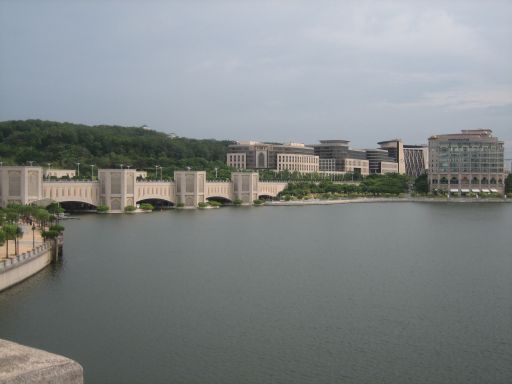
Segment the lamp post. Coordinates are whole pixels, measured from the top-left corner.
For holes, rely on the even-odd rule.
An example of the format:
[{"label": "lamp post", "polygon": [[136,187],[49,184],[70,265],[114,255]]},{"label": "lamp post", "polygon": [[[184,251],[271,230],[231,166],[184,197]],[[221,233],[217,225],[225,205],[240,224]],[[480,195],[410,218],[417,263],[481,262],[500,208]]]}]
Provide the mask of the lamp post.
[{"label": "lamp post", "polygon": [[90,165],[91,169],[91,181],[95,180],[94,179],[94,175],[93,170],[95,166],[95,165],[92,164]]},{"label": "lamp post", "polygon": [[215,177],[217,180],[218,175],[217,171],[218,173],[218,167],[213,168],[215,169]]},{"label": "lamp post", "polygon": [[160,181],[164,180],[163,179],[163,167],[161,166],[159,166],[160,170]]},{"label": "lamp post", "polygon": [[156,165],[155,166],[155,180],[158,180],[158,167],[160,166]]},{"label": "lamp post", "polygon": [[50,174],[51,168],[51,163],[47,163],[48,167],[47,174],[47,178],[48,180],[51,176]]},{"label": "lamp post", "polygon": [[29,166],[33,166],[33,162],[35,161],[27,161],[28,164],[29,162]]},{"label": "lamp post", "polygon": [[81,177],[80,176],[80,162],[78,162],[76,163],[77,167],[77,178]]},{"label": "lamp post", "polygon": [[35,249],[35,231],[36,227],[35,224],[33,224],[31,230],[32,228],[33,238],[33,249]]},{"label": "lamp post", "polygon": [[120,164],[120,168],[123,169],[123,164]]}]

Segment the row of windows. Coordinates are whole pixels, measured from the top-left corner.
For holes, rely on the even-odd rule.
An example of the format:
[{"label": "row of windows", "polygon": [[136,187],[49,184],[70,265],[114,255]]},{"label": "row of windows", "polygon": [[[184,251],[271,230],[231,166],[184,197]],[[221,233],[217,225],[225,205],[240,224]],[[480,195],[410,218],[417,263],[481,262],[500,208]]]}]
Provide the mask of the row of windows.
[{"label": "row of windows", "polygon": [[[471,184],[484,184],[503,185],[503,180],[501,179],[492,178],[489,180],[488,178],[484,177],[480,179],[476,177],[471,178]],[[440,179],[435,178],[431,180],[433,184],[459,184],[459,180],[457,177],[453,177],[449,179],[445,177],[443,177]],[[468,184],[470,183],[469,179],[465,177],[461,179],[461,183],[464,184]]]},{"label": "row of windows", "polygon": [[316,156],[304,155],[286,155],[278,154],[278,162],[298,163],[317,164],[318,164],[319,160],[320,159]]},{"label": "row of windows", "polygon": [[283,171],[287,170],[289,171],[308,172],[315,172],[319,170],[319,169],[318,165],[302,164],[287,164],[279,163],[277,169],[279,171]]}]

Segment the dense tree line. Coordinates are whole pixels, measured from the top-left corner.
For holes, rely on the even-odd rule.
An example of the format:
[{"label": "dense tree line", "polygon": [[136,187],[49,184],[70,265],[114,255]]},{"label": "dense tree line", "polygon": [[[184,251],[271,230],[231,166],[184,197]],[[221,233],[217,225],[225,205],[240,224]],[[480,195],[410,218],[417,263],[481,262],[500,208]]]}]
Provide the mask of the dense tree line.
[{"label": "dense tree line", "polygon": [[177,169],[189,168],[213,171],[217,167],[219,177],[229,173],[226,164],[227,147],[232,142],[209,139],[202,140],[183,138],[171,138],[167,134],[138,127],[126,127],[101,125],[97,126],[37,120],[28,120],[24,121],[8,121],[0,122],[0,159],[4,164],[19,165],[32,161],[38,165],[45,166],[50,162],[54,168],[76,169],[77,161],[82,164],[80,173],[84,176],[90,175],[90,163],[100,168],[119,168],[121,164],[135,168],[148,170],[150,176],[155,176],[155,165],[163,166],[163,175],[168,177]]},{"label": "dense tree line", "polygon": [[375,196],[386,195],[398,195],[408,191],[408,179],[406,175],[392,174],[384,175],[371,175],[366,177],[358,184],[353,184],[335,183],[329,180],[318,182],[303,181],[301,182],[290,182],[286,188],[280,194],[281,198],[294,197],[299,199],[315,197],[326,198],[347,196],[354,195]]}]

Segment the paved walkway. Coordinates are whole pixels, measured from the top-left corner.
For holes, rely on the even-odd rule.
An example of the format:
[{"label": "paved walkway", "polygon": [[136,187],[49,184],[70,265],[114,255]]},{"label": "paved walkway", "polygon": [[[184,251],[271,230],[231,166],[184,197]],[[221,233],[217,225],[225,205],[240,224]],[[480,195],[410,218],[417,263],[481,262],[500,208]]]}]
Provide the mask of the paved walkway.
[{"label": "paved walkway", "polygon": [[[33,249],[33,236],[31,226],[26,224],[22,224],[21,226],[23,230],[23,238],[18,239],[19,243],[19,252],[20,254],[24,252],[29,251]],[[34,232],[35,246],[41,245],[44,242],[40,234],[40,230],[36,229]],[[15,245],[13,240],[9,240],[9,257],[15,256]],[[6,254],[6,244],[2,245],[4,246],[0,246],[0,260],[5,258]]]}]

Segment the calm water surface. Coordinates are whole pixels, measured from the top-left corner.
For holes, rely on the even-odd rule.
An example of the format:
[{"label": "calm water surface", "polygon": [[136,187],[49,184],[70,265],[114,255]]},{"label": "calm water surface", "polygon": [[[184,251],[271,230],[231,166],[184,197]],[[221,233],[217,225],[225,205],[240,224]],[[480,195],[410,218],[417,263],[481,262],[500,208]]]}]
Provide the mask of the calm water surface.
[{"label": "calm water surface", "polygon": [[177,211],[135,215],[82,215],[79,220],[66,220],[65,257],[60,265],[51,266],[28,281],[0,294],[0,337],[68,356],[84,365],[86,383],[512,383],[512,204],[481,205],[390,203],[297,207],[229,208],[205,211]]}]

